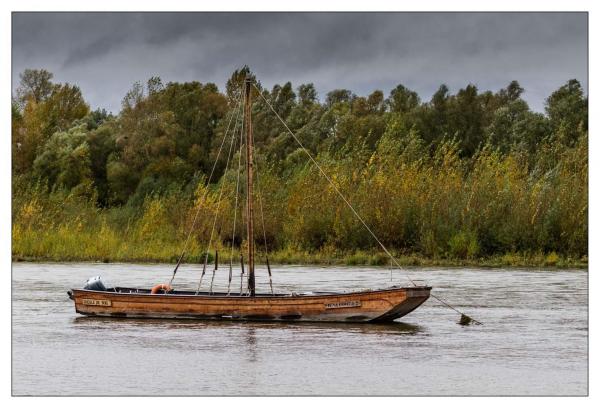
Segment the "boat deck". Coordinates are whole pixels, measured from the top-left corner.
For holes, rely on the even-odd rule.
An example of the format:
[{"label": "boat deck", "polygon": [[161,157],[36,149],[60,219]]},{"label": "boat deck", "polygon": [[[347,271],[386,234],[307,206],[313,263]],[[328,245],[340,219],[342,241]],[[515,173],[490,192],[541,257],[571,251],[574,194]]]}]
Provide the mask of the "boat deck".
[{"label": "boat deck", "polygon": [[[168,292],[160,291],[159,294],[164,295],[194,296],[235,297],[241,297],[246,298],[250,296],[248,292],[241,293],[237,292],[229,292],[231,293],[215,291],[212,292],[206,291],[172,290]],[[329,295],[336,296],[348,294],[350,292],[318,291],[305,291],[307,292],[272,293],[256,293],[255,297],[263,298],[268,297],[290,297],[313,296],[325,296]],[[112,288],[107,288],[105,292],[124,294],[151,294],[151,289],[141,288],[117,287]],[[365,289],[358,292],[367,292],[376,291],[379,289]]]}]

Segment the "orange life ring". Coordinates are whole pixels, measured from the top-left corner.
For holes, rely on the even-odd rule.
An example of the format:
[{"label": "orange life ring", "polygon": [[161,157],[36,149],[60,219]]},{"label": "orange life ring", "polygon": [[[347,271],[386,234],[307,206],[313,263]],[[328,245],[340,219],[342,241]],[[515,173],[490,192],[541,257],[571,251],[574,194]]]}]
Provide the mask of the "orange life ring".
[{"label": "orange life ring", "polygon": [[165,293],[172,290],[171,286],[167,284],[158,284],[151,288],[151,294],[158,294],[162,289]]}]

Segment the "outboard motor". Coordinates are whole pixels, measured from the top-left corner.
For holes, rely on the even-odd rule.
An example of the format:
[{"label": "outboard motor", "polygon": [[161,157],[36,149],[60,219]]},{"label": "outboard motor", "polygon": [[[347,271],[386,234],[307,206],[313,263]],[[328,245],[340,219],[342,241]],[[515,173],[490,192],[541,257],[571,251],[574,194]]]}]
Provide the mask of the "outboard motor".
[{"label": "outboard motor", "polygon": [[102,281],[100,276],[94,276],[96,277],[89,278],[86,282],[83,288],[83,289],[87,290],[102,291],[106,291],[106,288]]}]

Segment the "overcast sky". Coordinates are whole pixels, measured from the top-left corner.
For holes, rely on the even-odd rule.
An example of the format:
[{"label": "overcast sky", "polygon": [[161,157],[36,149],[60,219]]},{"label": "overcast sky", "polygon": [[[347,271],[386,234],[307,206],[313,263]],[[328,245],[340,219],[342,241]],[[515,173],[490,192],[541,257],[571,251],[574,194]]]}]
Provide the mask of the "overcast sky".
[{"label": "overcast sky", "polygon": [[233,70],[247,63],[265,87],[289,81],[295,86],[313,81],[321,99],[333,88],[347,88],[362,96],[381,88],[386,94],[399,83],[417,91],[427,101],[440,85],[445,82],[453,93],[471,82],[483,90],[497,90],[515,79],[526,89],[524,96],[534,110],[542,111],[545,97],[569,79],[576,78],[587,88],[587,13],[228,13],[13,13],[13,88],[18,84],[18,74],[26,68],[45,68],[54,73],[56,82],[69,82],[79,85],[92,108],[103,107],[115,113],[119,111],[121,100],[132,83],[158,75],[164,81],[186,81],[215,82],[221,90]]}]

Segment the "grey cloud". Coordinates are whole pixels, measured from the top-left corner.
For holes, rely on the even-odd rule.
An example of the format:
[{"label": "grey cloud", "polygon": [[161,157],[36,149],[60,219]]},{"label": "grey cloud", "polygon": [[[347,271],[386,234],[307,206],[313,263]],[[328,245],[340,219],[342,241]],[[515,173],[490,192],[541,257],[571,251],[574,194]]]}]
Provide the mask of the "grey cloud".
[{"label": "grey cloud", "polygon": [[526,89],[525,97],[534,109],[543,110],[543,98],[570,78],[577,78],[587,87],[587,15],[583,13],[212,13],[14,13],[13,18],[13,87],[18,83],[18,73],[28,67],[43,67],[54,72],[56,80],[78,83],[92,106],[118,111],[122,97],[133,82],[157,75],[168,81],[196,80],[217,83],[221,88],[233,70],[247,63],[266,87],[289,80],[296,86],[304,82],[314,82],[321,96],[333,88],[346,87],[362,95],[379,88],[387,92],[400,82],[411,87],[427,100],[440,84],[447,83],[453,91],[471,82],[483,89],[497,90],[516,78]]},{"label": "grey cloud", "polygon": [[118,47],[118,42],[116,45],[114,36],[105,36],[100,38],[73,50],[73,51],[68,54],[63,64],[63,68],[69,66],[83,63],[87,61],[109,53]]}]

